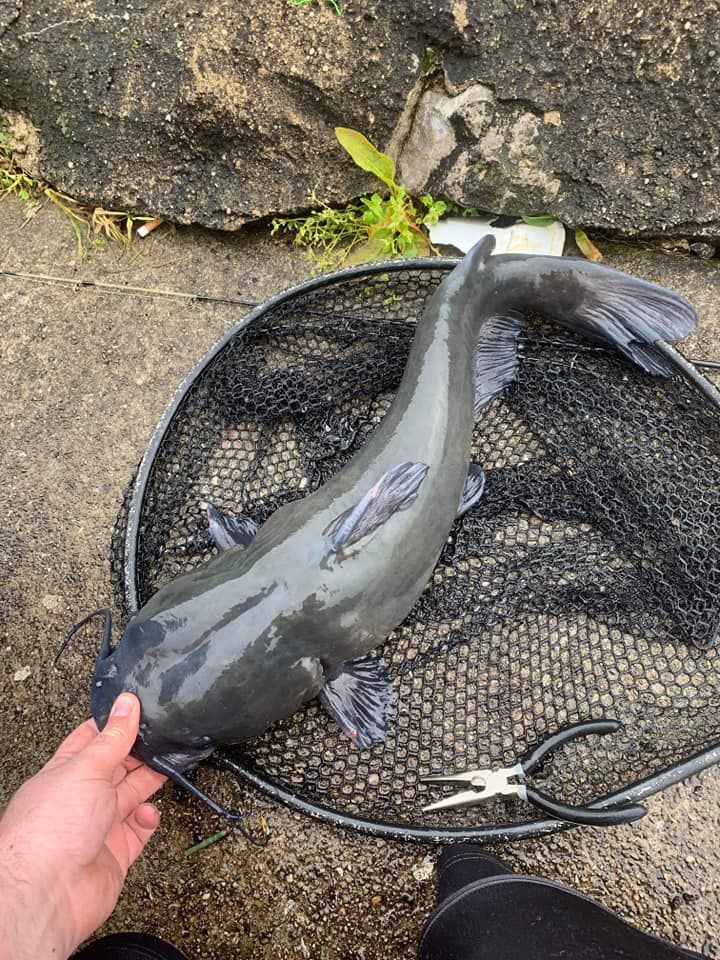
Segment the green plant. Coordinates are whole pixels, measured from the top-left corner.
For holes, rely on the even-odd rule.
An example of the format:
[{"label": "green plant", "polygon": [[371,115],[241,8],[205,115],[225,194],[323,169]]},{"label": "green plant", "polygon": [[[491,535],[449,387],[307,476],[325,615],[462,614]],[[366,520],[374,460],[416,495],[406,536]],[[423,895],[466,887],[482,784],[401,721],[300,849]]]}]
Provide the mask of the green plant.
[{"label": "green plant", "polygon": [[189,857],[194,856],[196,853],[225,838],[229,833],[229,829],[223,829],[211,835],[189,847],[184,850],[184,856]]},{"label": "green plant", "polygon": [[294,233],[294,243],[306,250],[317,271],[341,265],[352,265],[376,260],[402,258],[428,255],[433,249],[422,226],[433,225],[446,210],[446,204],[425,194],[415,203],[404,187],[395,181],[395,166],[392,158],[378,150],[360,132],[339,126],[335,131],[337,139],[358,166],[376,176],[388,189],[387,197],[376,192],[340,209],[333,208],[318,198],[314,190],[310,196],[310,202],[315,208],[306,216],[294,218],[275,218],[272,222],[272,235],[282,231]]},{"label": "green plant", "polygon": [[33,205],[30,216],[44,200],[50,201],[67,217],[75,236],[78,259],[84,259],[90,250],[90,242],[97,244],[109,240],[130,243],[135,224],[153,219],[149,217],[135,217],[125,211],[113,211],[87,206],[51,186],[43,180],[35,178],[25,173],[15,159],[8,145],[7,134],[0,130],[0,199],[6,196],[13,196],[19,200]]},{"label": "green plant", "polygon": [[[594,261],[602,260],[602,254],[581,228],[574,229],[574,237],[576,245],[585,258]],[[545,227],[550,225],[555,222],[557,218],[549,214],[540,214],[542,215],[530,216],[523,215],[521,218],[525,224],[530,226]]]},{"label": "green plant", "polygon": [[577,227],[574,232],[574,236],[575,242],[582,254],[588,259],[592,261],[597,261],[602,259],[602,254],[592,242],[584,231]]},{"label": "green plant", "polygon": [[521,219],[527,226],[546,227],[554,223],[556,219],[553,215],[545,214],[533,216],[522,215]]},{"label": "green plant", "polygon": [[[289,5],[294,8],[300,8],[306,6],[315,1],[316,0],[288,0]],[[332,6],[336,14],[342,16],[342,9],[338,1],[339,0],[317,0],[317,2],[327,2]]]}]

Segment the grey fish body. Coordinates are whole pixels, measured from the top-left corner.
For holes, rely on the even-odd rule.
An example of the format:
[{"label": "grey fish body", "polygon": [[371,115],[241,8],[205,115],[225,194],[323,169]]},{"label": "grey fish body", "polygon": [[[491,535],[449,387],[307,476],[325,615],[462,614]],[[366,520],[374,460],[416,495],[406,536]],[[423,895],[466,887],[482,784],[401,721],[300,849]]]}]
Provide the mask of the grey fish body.
[{"label": "grey fish body", "polygon": [[[409,612],[427,584],[454,521],[467,475],[478,378],[485,379],[485,403],[512,378],[515,340],[503,343],[497,359],[493,319],[512,310],[533,308],[597,340],[612,343],[651,373],[668,372],[647,344],[684,335],[695,325],[692,307],[676,295],[593,264],[559,258],[488,257],[493,245],[479,244],[436,290],[418,324],[402,381],[392,405],[366,445],[332,479],[306,498],[284,506],[268,519],[247,548],[234,547],[160,589],[132,620],[115,651],[97,662],[92,713],[102,725],[114,696],[122,689],[138,693],[144,717],[136,752],[149,762],[164,755],[179,771],[209,754],[216,745],[236,743],[261,734],[272,722],[291,715],[302,703],[318,695],[335,668],[376,648]],[[370,534],[343,550],[333,546],[338,525],[386,474],[404,463],[422,465],[425,472],[410,506],[394,512]],[[486,352],[482,374],[478,374],[477,341]]]},{"label": "grey fish body", "polygon": [[[326,484],[302,500],[284,506],[265,522],[248,548],[234,548],[160,589],[132,620],[113,657],[122,688],[137,692],[143,705],[143,722],[165,749],[209,738],[215,743],[236,743],[262,733],[271,722],[289,715],[323,688],[325,671],[375,648],[406,616],[427,584],[456,515],[467,471],[473,423],[474,372],[473,348],[481,318],[467,309],[468,291],[453,273],[455,290],[438,290],[420,320],[400,388],[385,417],[362,450]],[[412,508],[397,513],[357,548],[341,559],[332,550],[328,531],[340,515],[357,503],[380,477],[403,461],[424,462],[429,468]]]}]

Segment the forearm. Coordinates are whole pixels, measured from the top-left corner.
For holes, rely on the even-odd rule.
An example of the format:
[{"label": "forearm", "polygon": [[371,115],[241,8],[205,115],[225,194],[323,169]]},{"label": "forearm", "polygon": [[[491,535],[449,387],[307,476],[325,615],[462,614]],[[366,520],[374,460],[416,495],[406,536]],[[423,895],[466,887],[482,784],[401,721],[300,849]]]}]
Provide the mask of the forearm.
[{"label": "forearm", "polygon": [[52,884],[31,875],[34,871],[20,860],[14,852],[11,838],[4,836],[0,826],[0,960],[66,960],[73,947],[67,942],[57,894]]}]

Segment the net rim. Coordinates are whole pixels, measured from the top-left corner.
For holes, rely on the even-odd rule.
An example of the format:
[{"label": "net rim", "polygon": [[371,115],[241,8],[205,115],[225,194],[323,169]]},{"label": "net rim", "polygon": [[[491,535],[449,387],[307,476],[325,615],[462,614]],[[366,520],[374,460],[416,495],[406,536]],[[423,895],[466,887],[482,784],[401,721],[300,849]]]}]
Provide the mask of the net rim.
[{"label": "net rim", "polygon": [[[510,842],[547,835],[563,830],[576,828],[577,825],[547,817],[512,823],[447,828],[414,826],[361,817],[342,812],[326,805],[305,800],[286,788],[273,778],[259,774],[250,766],[243,766],[235,755],[233,763],[233,771],[243,776],[244,780],[273,799],[296,811],[341,828],[350,829],[376,838],[426,843],[473,842]],[[606,795],[586,805],[592,810],[610,809],[644,800],[691,776],[720,763],[720,741],[705,750],[620,790]]]},{"label": "net rim", "polygon": [[[403,260],[382,261],[341,269],[286,288],[256,306],[217,340],[191,369],[180,384],[154,430],[140,463],[133,484],[126,521],[122,584],[125,599],[130,617],[139,609],[136,558],[144,498],[157,454],[177,411],[198,379],[215,358],[240,332],[283,303],[330,285],[377,274],[427,270],[450,271],[460,263],[462,258],[428,257]],[[545,817],[511,823],[448,828],[416,826],[361,817],[303,798],[273,778],[258,772],[252,765],[243,765],[234,753],[235,770],[250,784],[290,808],[324,822],[380,838],[431,843],[470,841],[503,842],[527,839],[571,828],[572,824]],[[599,810],[642,800],[720,762],[720,740],[707,749],[619,790],[593,801],[589,806]],[[668,344],[664,350],[710,404],[719,395],[712,383],[674,347]]]}]

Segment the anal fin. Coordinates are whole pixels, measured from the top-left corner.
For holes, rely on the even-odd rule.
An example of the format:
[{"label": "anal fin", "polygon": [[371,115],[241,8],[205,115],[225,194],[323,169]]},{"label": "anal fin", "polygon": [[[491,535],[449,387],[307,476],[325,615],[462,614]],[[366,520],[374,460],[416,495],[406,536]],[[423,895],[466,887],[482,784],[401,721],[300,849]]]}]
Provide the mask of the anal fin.
[{"label": "anal fin", "polygon": [[392,681],[386,667],[375,654],[369,654],[341,664],[327,675],[325,686],[319,696],[321,703],[347,736],[361,749],[367,749],[385,740],[394,713]]}]

